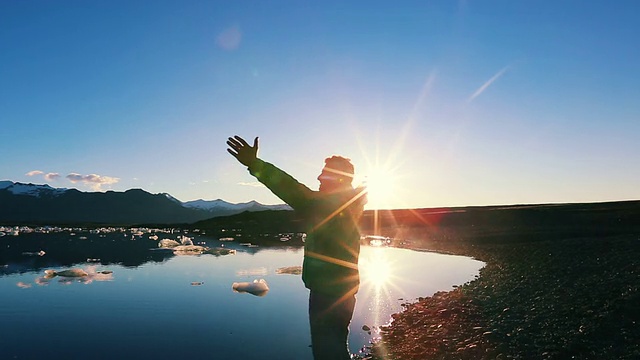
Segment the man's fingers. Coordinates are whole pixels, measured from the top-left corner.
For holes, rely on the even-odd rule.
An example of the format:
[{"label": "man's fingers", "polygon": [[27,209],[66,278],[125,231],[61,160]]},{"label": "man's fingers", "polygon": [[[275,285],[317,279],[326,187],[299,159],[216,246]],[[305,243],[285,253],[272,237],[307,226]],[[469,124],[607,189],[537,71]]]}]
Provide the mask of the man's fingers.
[{"label": "man's fingers", "polygon": [[227,145],[237,151],[240,147],[240,145],[239,144],[235,144],[230,142],[227,142]]},{"label": "man's fingers", "polygon": [[228,152],[233,156],[237,158],[238,154],[230,149],[227,149]]},{"label": "man's fingers", "polygon": [[238,141],[237,140],[232,138],[228,138],[227,144],[230,146],[232,146],[238,148],[242,147],[242,144]]},{"label": "man's fingers", "polygon": [[236,140],[244,146],[249,146],[249,144],[241,137],[236,135],[235,137],[234,135],[235,140]]}]

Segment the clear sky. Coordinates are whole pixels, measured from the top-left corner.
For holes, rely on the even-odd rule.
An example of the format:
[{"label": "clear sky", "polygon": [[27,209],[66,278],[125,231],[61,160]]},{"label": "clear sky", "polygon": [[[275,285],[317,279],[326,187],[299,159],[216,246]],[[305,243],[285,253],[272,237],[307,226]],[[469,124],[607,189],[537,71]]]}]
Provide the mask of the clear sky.
[{"label": "clear sky", "polygon": [[368,208],[403,208],[530,203],[608,201],[640,198],[640,2],[634,1],[244,1],[0,1],[0,179],[91,191],[141,188],[153,193],[167,192],[182,201],[219,198],[232,202],[282,203],[264,187],[255,187],[255,179],[226,152],[226,137],[237,134],[249,139],[260,136],[260,157],[275,164],[315,190],[324,158],[337,153],[352,159],[360,182],[366,174],[372,183],[384,183]]}]

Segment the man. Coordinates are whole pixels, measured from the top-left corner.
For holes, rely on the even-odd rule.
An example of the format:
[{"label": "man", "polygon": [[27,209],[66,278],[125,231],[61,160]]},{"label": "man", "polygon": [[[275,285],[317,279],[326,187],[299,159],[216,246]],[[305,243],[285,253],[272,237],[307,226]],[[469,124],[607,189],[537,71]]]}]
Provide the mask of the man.
[{"label": "man", "polygon": [[320,183],[319,191],[313,191],[273,165],[257,158],[258,140],[256,136],[252,147],[239,135],[227,140],[227,151],[248,168],[249,172],[281,199],[306,219],[308,228],[304,249],[304,255],[302,279],[306,287],[310,290],[309,311],[313,355],[315,360],[328,359],[332,360],[351,359],[347,344],[348,329],[355,305],[355,296],[359,286],[358,260],[360,249],[360,236],[358,225],[366,200],[364,188],[353,189],[352,184],[354,169],[349,159],[338,156],[327,158],[321,173],[318,177]]}]

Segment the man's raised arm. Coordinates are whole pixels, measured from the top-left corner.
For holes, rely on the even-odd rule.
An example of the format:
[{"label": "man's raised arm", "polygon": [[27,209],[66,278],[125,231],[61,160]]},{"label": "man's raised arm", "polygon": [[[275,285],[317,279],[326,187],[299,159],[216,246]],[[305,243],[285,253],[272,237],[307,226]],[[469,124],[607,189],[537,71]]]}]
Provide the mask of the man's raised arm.
[{"label": "man's raised arm", "polygon": [[241,163],[247,167],[250,173],[254,176],[277,196],[293,208],[298,210],[303,208],[313,196],[313,192],[307,187],[296,180],[285,172],[271,164],[263,161],[257,157],[258,149],[258,136],[254,140],[253,146],[250,146],[241,136],[228,137],[227,144],[230,147],[226,150]]}]

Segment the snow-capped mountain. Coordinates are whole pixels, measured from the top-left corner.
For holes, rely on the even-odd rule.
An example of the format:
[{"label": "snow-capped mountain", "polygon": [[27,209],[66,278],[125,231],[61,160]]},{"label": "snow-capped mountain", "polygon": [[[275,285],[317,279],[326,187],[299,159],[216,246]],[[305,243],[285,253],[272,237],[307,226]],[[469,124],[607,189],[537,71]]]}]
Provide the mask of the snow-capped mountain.
[{"label": "snow-capped mountain", "polygon": [[26,184],[17,182],[15,183],[11,181],[0,181],[0,190],[5,190],[15,195],[27,195],[39,197],[44,196],[57,196],[61,195],[69,189],[63,188],[54,188],[46,184],[42,185],[32,184],[33,183]]},{"label": "snow-capped mountain", "polygon": [[221,199],[209,200],[198,199],[198,200],[189,201],[181,203],[186,207],[210,211],[217,211],[221,210],[228,211],[248,211],[271,210],[291,210],[291,207],[285,204],[275,205],[266,205],[253,201],[242,203],[233,203],[227,202]]}]

